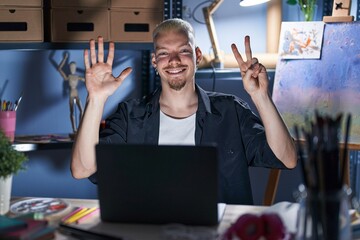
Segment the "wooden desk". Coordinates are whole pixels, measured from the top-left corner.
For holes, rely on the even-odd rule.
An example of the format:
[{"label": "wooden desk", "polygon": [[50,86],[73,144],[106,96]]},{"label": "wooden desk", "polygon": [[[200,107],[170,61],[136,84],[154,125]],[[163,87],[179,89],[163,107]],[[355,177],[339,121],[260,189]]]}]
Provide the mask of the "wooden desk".
[{"label": "wooden desk", "polygon": [[[130,236],[134,239],[155,240],[161,239],[164,229],[165,225],[144,225],[126,224],[122,224],[108,223],[104,224],[100,222],[100,219],[95,219],[91,224],[87,224],[86,228],[87,227],[94,229],[97,231],[112,232],[116,232],[121,233],[122,236]],[[217,232],[220,234],[224,232],[239,216],[245,213],[258,213],[266,209],[266,207],[260,206],[231,205],[226,205],[224,215],[221,222],[218,227],[212,228],[207,228]],[[63,199],[69,202],[73,206],[96,207],[98,206],[98,200],[65,199]],[[56,236],[56,240],[76,239],[58,232],[57,231]]]},{"label": "wooden desk", "polygon": [[[182,232],[197,232],[202,231],[201,236],[204,236],[204,231],[205,233],[215,237],[211,238],[204,237],[200,239],[218,239],[217,236],[221,236],[240,216],[246,213],[251,213],[258,214],[263,212],[274,211],[281,215],[283,219],[287,219],[284,223],[290,232],[296,232],[296,216],[299,205],[295,203],[284,202],[277,204],[270,207],[262,206],[236,205],[226,205],[223,217],[219,225],[214,227],[196,227],[170,224],[166,225],[134,224],[106,223],[101,222],[100,218],[95,216],[89,222],[78,225],[74,224],[73,225],[80,229],[87,230],[98,233],[102,233],[127,239],[155,240],[164,239],[170,240],[175,238],[169,238],[169,230],[174,234],[174,229],[181,233]],[[90,208],[99,206],[98,200],[70,199],[62,199],[71,204],[72,207],[85,207]],[[79,239],[64,233],[61,230],[57,230],[55,239],[58,240]],[[50,225],[58,226],[60,220],[55,221],[51,221]],[[360,234],[358,233],[351,239],[360,239]],[[83,237],[82,239],[95,239],[91,238]],[[11,200],[19,200],[19,198],[14,198]],[[182,240],[181,236],[177,236]],[[95,238],[99,240],[103,238]]]}]

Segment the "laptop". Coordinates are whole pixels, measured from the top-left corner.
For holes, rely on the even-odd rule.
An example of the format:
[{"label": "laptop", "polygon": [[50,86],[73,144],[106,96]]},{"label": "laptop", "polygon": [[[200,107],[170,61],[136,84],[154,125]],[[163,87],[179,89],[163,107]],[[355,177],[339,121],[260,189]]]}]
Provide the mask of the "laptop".
[{"label": "laptop", "polygon": [[96,149],[98,187],[98,194],[101,220],[107,222],[146,224],[165,224],[176,223],[188,225],[200,225],[207,226],[219,224],[218,205],[218,175],[217,148],[213,146],[185,146],[121,144],[97,144]]}]

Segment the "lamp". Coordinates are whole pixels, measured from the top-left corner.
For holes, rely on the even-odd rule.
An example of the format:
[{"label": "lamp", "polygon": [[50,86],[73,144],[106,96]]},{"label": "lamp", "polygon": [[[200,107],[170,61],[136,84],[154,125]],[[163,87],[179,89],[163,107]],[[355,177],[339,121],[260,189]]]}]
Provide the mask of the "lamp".
[{"label": "lamp", "polygon": [[213,20],[212,16],[213,14],[221,4],[224,0],[213,0],[215,1],[208,6],[209,7],[204,7],[203,10],[204,17],[209,34],[212,48],[213,50],[214,56],[213,63],[213,67],[218,68],[223,68],[224,64],[223,60],[220,55],[219,51],[219,47],[217,37]]},{"label": "lamp", "polygon": [[[208,7],[204,7],[203,9],[203,13],[210,39],[214,55],[214,59],[212,61],[212,66],[215,68],[223,68],[224,66],[224,62],[223,58],[220,54],[219,46],[216,32],[212,16],[214,12],[218,9],[218,7],[222,4],[223,0],[214,0]],[[259,4],[264,3],[271,0],[240,0],[240,6],[251,6]]]}]

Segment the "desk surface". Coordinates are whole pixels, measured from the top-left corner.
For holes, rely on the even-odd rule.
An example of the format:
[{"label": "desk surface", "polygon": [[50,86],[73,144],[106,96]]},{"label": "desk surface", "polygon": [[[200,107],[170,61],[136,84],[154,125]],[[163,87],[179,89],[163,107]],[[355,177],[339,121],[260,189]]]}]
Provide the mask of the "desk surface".
[{"label": "desk surface", "polygon": [[[286,227],[288,232],[295,233],[296,231],[296,220],[299,204],[287,202],[281,202],[269,207],[261,206],[239,205],[226,205],[223,217],[219,225],[214,227],[195,227],[171,224],[165,225],[126,224],[114,223],[102,223],[98,215],[94,216],[88,221],[78,225],[74,222],[71,226],[84,230],[91,230],[91,232],[106,234],[110,235],[113,237],[120,237],[124,239],[135,239],[147,240],[170,239],[190,239],[188,235],[187,238],[182,237],[182,235],[174,237],[174,231],[177,231],[176,234],[190,232],[204,235],[204,233],[209,234],[212,236],[220,236],[242,215],[247,213],[258,214],[266,212],[274,212],[280,215]],[[72,207],[84,207],[88,208],[95,207],[99,207],[99,202],[95,199],[79,199],[61,198]],[[74,239],[78,239],[67,234],[63,234],[59,229],[56,233],[56,240]],[[16,202],[20,200],[25,200],[29,198],[12,197],[12,203]],[[58,217],[56,221],[51,221],[50,224],[56,226],[60,223],[60,219]],[[360,235],[356,229],[356,235],[351,239],[360,239]],[[351,224],[357,223],[356,227],[360,226],[360,218]],[[200,239],[219,239],[217,238],[212,238],[204,237]],[[92,239],[103,239],[101,238],[90,238]],[[169,231],[172,235],[169,238]]]},{"label": "desk surface", "polygon": [[[195,227],[180,225],[168,224],[170,225],[152,225],[109,223],[105,223],[101,222],[98,216],[94,216],[89,222],[78,225],[75,224],[71,225],[79,229],[87,230],[91,229],[92,232],[109,234],[110,235],[120,237],[120,236],[124,239],[156,240],[161,239],[175,239],[172,234],[172,238],[167,238],[169,230],[174,234],[174,229],[179,232],[179,230],[183,232],[191,232],[195,231],[198,235],[200,231],[206,231],[214,236],[220,236],[243,214],[248,213],[259,214],[265,212],[275,212],[282,216],[283,221],[286,226],[288,231],[292,232],[296,232],[296,217],[299,205],[297,203],[281,202],[270,207],[260,206],[238,205],[226,205],[223,217],[219,225],[214,227]],[[71,199],[63,198],[63,200],[70,204],[73,207],[83,207],[90,208],[99,206],[98,200],[80,199]],[[67,234],[63,234],[59,229],[56,233],[56,240],[77,239]],[[61,220],[51,221],[52,225],[57,226]],[[360,235],[358,234],[351,239],[359,239]],[[13,201],[26,198],[12,198]],[[210,238],[201,238],[205,240]]]},{"label": "desk surface", "polygon": [[[146,225],[124,224],[119,224],[109,223],[101,225],[99,219],[95,219],[91,224],[87,224],[86,228],[91,228],[97,231],[102,232],[113,232],[114,226],[116,226],[116,232],[121,232],[122,236],[126,236],[133,237],[133,239],[159,239],[162,235],[164,230],[164,226],[160,225]],[[224,232],[239,216],[245,213],[259,213],[263,211],[267,207],[259,206],[233,205],[226,205],[224,215],[221,222],[215,231],[216,231],[220,234]],[[98,206],[98,200],[91,200],[69,199],[63,199],[69,202],[73,206],[96,207]],[[72,239],[72,238],[57,231],[56,236],[56,240]]]}]

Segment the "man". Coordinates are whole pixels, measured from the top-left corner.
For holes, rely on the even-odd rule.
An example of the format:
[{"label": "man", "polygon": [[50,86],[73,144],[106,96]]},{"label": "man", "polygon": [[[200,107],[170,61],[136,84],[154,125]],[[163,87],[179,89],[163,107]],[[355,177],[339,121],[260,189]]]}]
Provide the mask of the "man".
[{"label": "man", "polygon": [[90,40],[90,57],[87,49],[84,54],[86,72],[86,85],[88,92],[86,107],[73,148],[71,170],[75,178],[89,178],[95,181],[96,166],[94,145],[99,142],[104,143],[134,143],[157,144],[175,144],[184,142],[189,145],[205,145],[211,143],[216,143],[219,151],[219,173],[220,185],[219,202],[238,204],[253,204],[248,166],[257,166],[283,168],[295,168],[297,160],[294,143],[285,125],[272,101],[268,91],[268,80],[266,70],[252,55],[249,36],[245,37],[246,62],[242,57],[233,43],[232,50],[240,68],[244,86],[254,102],[263,122],[251,112],[246,103],[240,99],[231,95],[206,92],[195,84],[195,75],[196,67],[202,58],[201,50],[195,46],[193,27],[185,21],[180,19],[170,19],[158,25],[153,34],[154,44],[154,52],[152,56],[152,64],[161,79],[161,87],[151,95],[142,100],[131,100],[120,103],[116,112],[107,119],[107,127],[101,131],[99,139],[99,127],[106,99],[116,90],[130,73],[131,69],[127,68],[117,77],[112,76],[112,64],[114,56],[114,44],[110,42],[108,60],[104,62],[103,38],[98,37],[98,53],[96,57],[95,40]]}]

